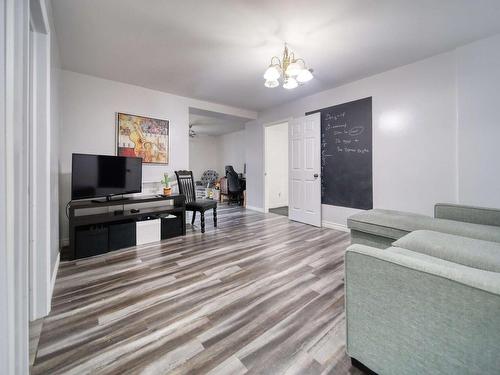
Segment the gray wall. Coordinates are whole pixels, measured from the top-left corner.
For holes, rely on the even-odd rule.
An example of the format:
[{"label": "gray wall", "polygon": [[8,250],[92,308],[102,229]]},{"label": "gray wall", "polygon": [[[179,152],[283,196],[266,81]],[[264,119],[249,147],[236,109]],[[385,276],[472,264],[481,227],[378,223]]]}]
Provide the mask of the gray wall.
[{"label": "gray wall", "polygon": [[500,147],[500,118],[499,114],[500,104],[500,35],[495,36],[457,49],[457,73],[458,101],[457,105],[458,121],[458,158],[459,162],[458,179],[459,201],[467,204],[500,207],[500,155],[498,151]]}]

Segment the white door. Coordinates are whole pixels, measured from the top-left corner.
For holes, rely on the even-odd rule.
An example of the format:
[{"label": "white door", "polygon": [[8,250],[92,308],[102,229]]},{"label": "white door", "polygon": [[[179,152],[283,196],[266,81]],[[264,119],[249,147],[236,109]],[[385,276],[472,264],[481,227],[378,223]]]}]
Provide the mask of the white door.
[{"label": "white door", "polygon": [[320,124],[320,113],[316,113],[311,115],[293,119],[289,124],[289,219],[320,227],[321,225],[321,182],[320,173],[321,169],[320,158],[321,127]]}]

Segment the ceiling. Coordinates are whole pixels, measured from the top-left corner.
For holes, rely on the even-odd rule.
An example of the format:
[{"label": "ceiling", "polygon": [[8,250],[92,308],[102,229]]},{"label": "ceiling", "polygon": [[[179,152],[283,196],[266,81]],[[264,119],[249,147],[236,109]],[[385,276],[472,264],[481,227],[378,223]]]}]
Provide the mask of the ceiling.
[{"label": "ceiling", "polygon": [[195,131],[196,135],[203,136],[217,136],[245,129],[245,125],[250,119],[214,112],[194,108],[190,108],[189,119],[189,124],[192,125],[192,130]]},{"label": "ceiling", "polygon": [[[55,26],[63,68],[74,71],[190,97],[260,111],[291,100],[425,58],[500,32],[500,0],[313,0],[305,1],[275,0],[213,0],[209,1],[189,0],[52,0]],[[281,54],[284,41],[314,69],[316,79],[292,91],[281,88],[269,89],[264,87],[262,75],[272,56]]]}]

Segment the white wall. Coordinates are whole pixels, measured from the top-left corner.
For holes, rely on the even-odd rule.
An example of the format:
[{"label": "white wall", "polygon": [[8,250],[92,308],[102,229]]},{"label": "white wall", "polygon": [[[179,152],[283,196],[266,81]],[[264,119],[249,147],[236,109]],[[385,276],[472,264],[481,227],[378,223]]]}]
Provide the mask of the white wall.
[{"label": "white wall", "polygon": [[500,154],[499,150],[500,132],[500,35],[495,36],[457,49],[458,129],[459,195],[460,202],[467,204],[500,208]]},{"label": "white wall", "polygon": [[265,167],[264,154],[264,130],[262,125],[258,120],[254,120],[247,123],[245,127],[245,138],[246,142],[245,149],[245,154],[247,163],[246,176],[246,196],[247,200],[246,205],[249,208],[264,211],[264,171]]},{"label": "white wall", "polygon": [[267,201],[266,208],[272,208],[288,206],[288,123],[283,123],[265,127],[265,143],[266,147],[265,162],[265,166],[267,189],[266,195]]},{"label": "white wall", "polygon": [[221,175],[225,175],[225,165],[232,165],[234,169],[237,173],[243,173],[246,160],[245,147],[246,149],[245,132],[244,130],[218,136],[218,170]]},{"label": "white wall", "polygon": [[67,220],[65,216],[65,205],[70,199],[71,154],[76,152],[114,155],[116,147],[115,112],[123,112],[148,116],[170,120],[170,162],[168,166],[157,166],[143,165],[143,182],[158,182],[166,171],[171,175],[176,170],[189,168],[189,107],[197,108],[247,118],[256,118],[255,112],[179,96],[113,81],[63,70],[62,75],[62,108],[63,124],[60,134],[60,237],[65,240],[68,236]]},{"label": "white wall", "polygon": [[[279,121],[301,116],[306,112],[370,96],[373,96],[373,175],[374,207],[403,210],[432,215],[434,202],[457,202],[456,174],[456,109],[455,62],[453,52],[440,55],[342,86],[300,99],[259,114],[258,120],[246,124],[248,179],[248,205],[262,209],[264,203],[263,164],[261,155],[263,150],[263,124]],[[358,211],[354,209],[322,205],[323,220],[330,224],[345,225],[347,216]]]},{"label": "white wall", "polygon": [[199,180],[203,172],[210,169],[215,170],[220,174],[219,165],[219,137],[215,136],[204,136],[200,135],[189,139],[189,169],[193,171],[194,180]]}]

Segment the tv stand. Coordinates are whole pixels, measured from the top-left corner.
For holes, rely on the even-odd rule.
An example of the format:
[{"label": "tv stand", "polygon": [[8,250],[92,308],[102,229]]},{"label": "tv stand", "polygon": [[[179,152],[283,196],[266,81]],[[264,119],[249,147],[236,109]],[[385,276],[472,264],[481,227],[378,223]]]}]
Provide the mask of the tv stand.
[{"label": "tv stand", "polygon": [[[185,235],[186,231],[185,220],[185,195],[178,194],[169,196],[147,196],[133,197],[121,199],[101,200],[97,202],[92,200],[78,201],[70,202],[68,207],[69,229],[69,250],[64,256],[65,260],[74,260],[84,256],[80,256],[76,245],[78,237],[76,232],[80,233],[87,228],[93,228],[94,232],[87,234],[91,237],[100,238],[102,243],[102,238],[107,235],[107,229],[114,225],[119,225],[125,223],[132,224],[133,230],[133,234],[135,237],[135,223],[146,219],[153,218],[162,219],[162,239],[172,237],[171,233],[176,233],[173,235]],[[165,227],[169,219],[164,220],[167,215],[177,216],[178,230],[171,230],[173,227]],[[123,212],[118,215],[110,208],[114,206],[123,206]],[[108,251],[117,249],[110,246],[99,253],[104,253]]]}]

